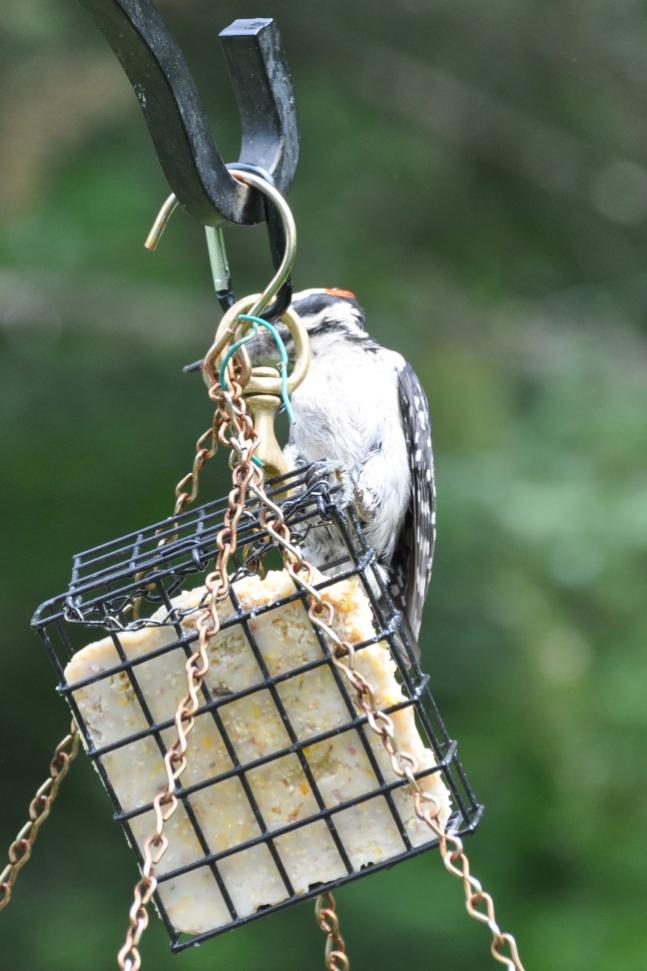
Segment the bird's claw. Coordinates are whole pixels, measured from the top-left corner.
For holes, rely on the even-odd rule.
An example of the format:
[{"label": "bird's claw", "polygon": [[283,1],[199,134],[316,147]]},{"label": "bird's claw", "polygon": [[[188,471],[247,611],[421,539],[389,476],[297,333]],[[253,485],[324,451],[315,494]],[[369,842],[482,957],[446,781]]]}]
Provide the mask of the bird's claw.
[{"label": "bird's claw", "polygon": [[348,505],[351,499],[346,500],[346,484],[351,480],[351,474],[349,469],[341,463],[329,460],[320,460],[311,464],[306,473],[306,481],[309,487],[321,482],[323,482],[331,488],[337,486],[341,486],[341,490],[342,502],[336,501],[337,505]]},{"label": "bird's claw", "polygon": [[324,480],[331,487],[339,486],[339,490],[335,495],[335,505],[340,509],[345,509],[352,506],[360,520],[367,523],[371,520],[375,512],[376,503],[372,492],[361,487],[357,474],[346,466],[338,462],[326,460],[321,460],[312,464],[305,475],[309,486]]},{"label": "bird's claw", "polygon": [[377,499],[374,493],[371,489],[361,487],[359,483],[355,483],[353,494],[352,503],[357,515],[362,522],[369,523],[375,515],[377,508]]}]

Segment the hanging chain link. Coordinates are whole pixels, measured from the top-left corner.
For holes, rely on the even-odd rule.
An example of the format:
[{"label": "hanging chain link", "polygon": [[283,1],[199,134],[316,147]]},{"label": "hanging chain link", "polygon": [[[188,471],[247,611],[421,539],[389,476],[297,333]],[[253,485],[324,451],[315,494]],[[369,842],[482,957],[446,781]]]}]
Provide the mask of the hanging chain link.
[{"label": "hanging chain link", "polygon": [[[178,483],[176,513],[196,496],[200,469],[219,443],[236,450],[236,458],[232,465],[232,484],[223,526],[216,539],[217,552],[214,570],[205,579],[206,593],[204,608],[197,617],[198,647],[186,663],[187,693],[178,706],[175,716],[176,738],[164,757],[167,780],[164,789],[154,798],[155,829],[144,842],[141,876],[135,886],[124,945],[118,953],[118,965],[121,971],[137,971],[141,966],[139,943],[148,923],[148,905],[157,887],[156,870],[169,845],[163,828],[178,807],[177,789],[179,781],[187,765],[188,738],[194,726],[196,713],[200,704],[199,693],[209,669],[208,644],[220,629],[217,605],[228,595],[229,585],[228,562],[237,549],[237,527],[245,507],[250,480],[257,472],[252,461],[258,438],[241,396],[241,385],[232,377],[230,392],[213,385],[208,392],[216,406],[212,429],[198,440],[193,471]],[[208,450],[201,444],[207,440],[206,436],[211,436],[211,445]],[[190,483],[192,492],[186,492]]]},{"label": "hanging chain link", "polygon": [[334,609],[330,603],[318,600],[310,604],[309,617],[336,645],[332,653],[332,662],[343,675],[354,690],[357,704],[366,716],[369,729],[377,735],[390,759],[392,769],[399,778],[406,778],[411,792],[415,815],[437,836],[440,854],[447,871],[463,881],[467,913],[474,919],[488,925],[492,938],[490,950],[494,959],[512,971],[524,971],[514,937],[500,929],[495,916],[494,902],[490,894],[484,891],[479,881],[470,874],[470,865],[461,840],[457,835],[445,832],[438,820],[440,806],[433,795],[424,791],[416,777],[419,766],[415,757],[399,748],[392,719],[378,707],[373,689],[368,681],[355,667],[356,652],[349,642],[340,639],[330,626],[334,620]]},{"label": "hanging chain link", "polygon": [[[271,502],[261,486],[251,483],[251,490],[265,506],[259,517],[262,525],[281,547],[286,568],[297,585],[308,593],[310,601],[308,616],[332,645],[331,660],[353,689],[357,706],[365,714],[370,730],[379,737],[397,777],[407,780],[415,814],[436,836],[443,863],[450,873],[463,881],[466,910],[473,919],[486,924],[492,937],[490,951],[495,961],[506,966],[509,971],[524,971],[515,939],[512,935],[501,930],[496,920],[493,898],[470,873],[470,865],[461,840],[457,835],[445,832],[438,819],[440,807],[435,797],[424,791],[416,775],[419,767],[415,756],[398,748],[393,720],[379,708],[373,687],[355,666],[356,654],[353,644],[340,638],[333,629],[335,610],[331,603],[324,600],[313,584],[313,569],[291,543],[290,532],[280,507]],[[326,957],[328,971],[347,971],[349,964],[344,948],[338,948],[344,963],[334,963],[330,933],[338,934],[338,920],[325,919],[325,928],[318,915],[328,912],[326,894],[317,900],[316,913],[320,925],[327,934]]]},{"label": "hanging chain link", "polygon": [[439,851],[446,869],[463,882],[466,909],[470,917],[485,924],[490,931],[492,938],[490,949],[493,958],[511,971],[524,971],[515,939],[511,934],[501,930],[496,919],[494,902],[492,896],[482,888],[480,881],[471,875],[469,859],[465,853],[461,838],[454,834],[446,833],[439,824],[437,819],[438,809],[426,800],[425,794],[415,791],[413,794],[415,814],[432,830],[439,840]]},{"label": "hanging chain link", "polygon": [[325,954],[325,962],[327,971],[349,971],[350,963],[346,951],[345,943],[340,931],[335,901],[332,893],[327,892],[318,896],[315,905],[315,916],[317,924],[326,935]]},{"label": "hanging chain link", "polygon": [[[201,434],[196,441],[194,459],[191,471],[186,474],[177,484],[175,488],[175,501],[173,513],[173,518],[184,512],[187,506],[194,502],[198,495],[200,475],[205,465],[215,456],[218,446],[217,410],[216,410],[211,427]],[[134,620],[139,620],[144,594],[140,594],[135,597],[131,605],[125,608],[125,612],[130,612]],[[175,540],[175,535],[171,534],[162,538],[159,543],[160,548]],[[135,581],[140,583],[146,576],[146,571],[140,571],[135,576]]]},{"label": "hanging chain link", "polygon": [[206,463],[213,458],[217,450],[218,442],[217,412],[215,412],[212,426],[203,433],[198,439],[195,446],[195,454],[192,469],[178,483],[175,490],[176,501],[173,515],[177,516],[185,510],[186,506],[192,503],[197,498],[199,487],[199,478],[202,470]]},{"label": "hanging chain link", "polygon": [[72,721],[69,733],[56,746],[49,768],[49,777],[37,791],[29,806],[29,819],[19,832],[9,848],[8,854],[9,862],[0,874],[0,911],[10,903],[14,886],[20,871],[30,859],[33,847],[41,827],[48,817],[61,785],[78,753],[79,747],[79,737],[76,723]]}]

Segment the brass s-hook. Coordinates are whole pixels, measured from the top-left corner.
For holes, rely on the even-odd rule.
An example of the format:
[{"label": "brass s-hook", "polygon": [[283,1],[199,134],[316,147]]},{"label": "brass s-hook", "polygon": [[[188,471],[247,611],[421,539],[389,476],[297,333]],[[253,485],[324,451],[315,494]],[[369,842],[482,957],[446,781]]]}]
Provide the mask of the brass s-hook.
[{"label": "brass s-hook", "polygon": [[144,244],[145,248],[151,252],[155,252],[164,231],[171,217],[179,205],[179,201],[173,192],[167,198],[160,209],[148,234]]},{"label": "brass s-hook", "polygon": [[[231,168],[230,172],[238,180],[251,186],[265,195],[275,208],[280,218],[285,241],[285,248],[280,264],[270,282],[261,293],[242,298],[225,312],[217,329],[214,341],[202,363],[202,375],[209,388],[219,380],[219,369],[226,351],[239,336],[240,315],[262,316],[290,276],[296,255],[297,241],[296,225],[290,207],[280,192],[265,179],[255,173]],[[241,347],[236,354],[243,365],[244,381],[243,394],[261,442],[255,454],[263,463],[268,478],[288,471],[274,428],[275,417],[281,402],[281,376],[276,368],[265,366],[252,367],[245,349]],[[295,356],[292,372],[286,377],[288,394],[292,394],[305,378],[310,362],[310,346],[306,328],[296,313],[289,307],[280,319],[288,329],[294,342]],[[172,194],[165,200],[144,245],[153,251],[179,202]],[[225,260],[223,247],[219,257]]]},{"label": "brass s-hook", "polygon": [[[281,262],[270,282],[259,296],[256,305],[250,309],[250,314],[258,316],[269,306],[290,276],[296,255],[297,243],[297,231],[292,211],[280,191],[263,177],[250,171],[230,168],[229,172],[236,180],[260,191],[272,204],[278,213],[285,238],[285,246]],[[173,193],[166,198],[143,245],[149,250],[154,252],[169,221],[179,204],[177,199]],[[217,234],[210,239],[209,254],[215,281],[229,275],[222,231],[218,229]],[[216,290],[220,289],[216,282]]]}]

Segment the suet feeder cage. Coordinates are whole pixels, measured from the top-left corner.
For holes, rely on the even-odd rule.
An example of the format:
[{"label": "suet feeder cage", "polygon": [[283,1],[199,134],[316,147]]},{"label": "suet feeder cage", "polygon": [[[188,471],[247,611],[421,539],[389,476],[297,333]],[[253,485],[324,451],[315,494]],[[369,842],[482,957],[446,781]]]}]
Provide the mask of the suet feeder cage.
[{"label": "suet feeder cage", "polygon": [[[414,824],[404,790],[408,783],[390,771],[333,661],[330,646],[308,616],[307,592],[295,588],[276,601],[249,607],[236,592],[250,582],[262,583],[263,565],[276,557],[276,542],[260,522],[258,506],[251,501],[239,526],[230,597],[218,637],[228,639],[230,683],[225,683],[213,656],[214,677],[203,684],[194,739],[215,753],[210,761],[189,746],[188,759],[194,770],[178,791],[182,819],[171,838],[183,845],[159,871],[156,904],[176,951],[220,933],[409,858],[438,844]],[[58,690],[70,704],[88,754],[101,777],[128,840],[141,862],[140,835],[150,823],[155,785],[164,782],[163,760],[177,702],[184,689],[184,664],[198,637],[191,619],[201,607],[198,595],[228,503],[222,498],[75,556],[68,591],[41,606],[33,619],[58,676]],[[421,747],[432,754],[416,777],[442,780],[451,808],[445,829],[458,835],[474,830],[481,813],[430,691],[429,676],[420,671],[416,657],[352,507],[340,509],[325,482],[310,483],[306,469],[272,480],[267,495],[281,506],[295,545],[304,542],[313,530],[333,531],[345,556],[316,581],[316,589],[337,598],[337,606],[350,593],[364,605],[373,631],[355,646],[358,659],[368,650],[389,651],[398,699],[383,710],[419,736]],[[301,646],[297,665],[271,647],[268,632],[281,611],[284,624],[296,625]],[[345,791],[326,777],[325,756],[333,751],[342,761],[350,749],[358,779]],[[194,927],[183,927],[182,893],[200,892],[205,903]],[[104,649],[82,665],[73,661],[100,632]],[[271,779],[296,791],[277,797],[279,812],[268,804],[267,789]],[[314,689],[323,710],[316,734],[307,730]],[[264,887],[244,888],[244,875],[261,872]],[[363,823],[382,831],[379,838],[364,839]],[[108,697],[117,707],[109,716],[99,710]],[[138,766],[152,777],[137,785]],[[262,723],[266,737],[252,739]],[[147,793],[146,798],[133,803],[134,793]],[[301,858],[311,848],[308,864]]]}]

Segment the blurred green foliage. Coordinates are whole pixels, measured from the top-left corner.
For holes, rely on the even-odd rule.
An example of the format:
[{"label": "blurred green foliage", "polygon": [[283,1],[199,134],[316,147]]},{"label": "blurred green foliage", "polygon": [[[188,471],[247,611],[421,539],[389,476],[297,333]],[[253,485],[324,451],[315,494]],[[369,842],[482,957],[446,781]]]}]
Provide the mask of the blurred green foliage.
[{"label": "blurred green foliage", "polygon": [[[434,421],[439,498],[439,544],[422,645],[435,694],[487,814],[468,847],[477,873],[496,896],[501,923],[517,935],[527,968],[608,970],[645,967],[645,736],[647,528],[647,347],[645,342],[647,177],[647,25],[642,4],[463,0],[372,4],[168,1],[159,4],[186,49],[226,156],[236,158],[236,118],[215,33],[236,16],[275,15],[283,33],[299,100],[303,143],[299,174],[291,195],[302,242],[295,284],[348,286],[361,296],[374,336],[412,358],[429,393]],[[217,319],[201,230],[178,214],[154,258],[140,244],[167,190],[127,81],[82,8],[57,0],[27,0],[4,11],[0,50],[0,204],[0,313],[3,476],[2,648],[0,838],[12,838],[67,719],[44,654],[28,628],[32,609],[65,586],[72,553],[167,515],[174,483],[190,462],[194,439],[210,419],[201,381],[179,372],[206,347]],[[3,970],[80,971],[94,961],[108,967],[123,934],[135,868],[97,780],[81,758],[1,921]],[[432,854],[342,890],[337,896],[354,969],[426,965],[454,971],[491,966],[486,932],[463,914],[461,891]],[[322,967],[320,937],[306,904],[173,959],[160,923],[153,921],[143,947],[145,967],[277,969]],[[227,235],[239,293],[259,288],[269,269],[263,231],[233,230]],[[223,469],[207,476],[205,497],[224,489]]]}]

